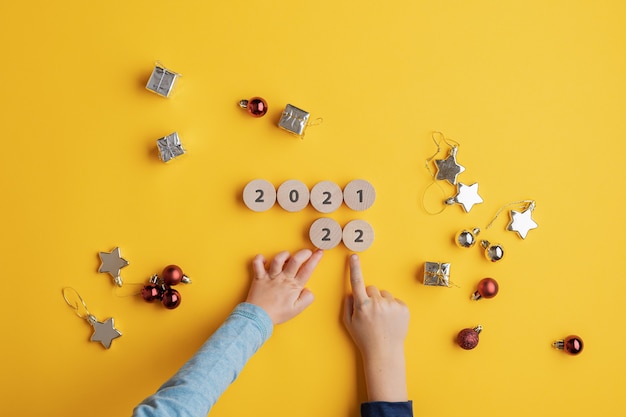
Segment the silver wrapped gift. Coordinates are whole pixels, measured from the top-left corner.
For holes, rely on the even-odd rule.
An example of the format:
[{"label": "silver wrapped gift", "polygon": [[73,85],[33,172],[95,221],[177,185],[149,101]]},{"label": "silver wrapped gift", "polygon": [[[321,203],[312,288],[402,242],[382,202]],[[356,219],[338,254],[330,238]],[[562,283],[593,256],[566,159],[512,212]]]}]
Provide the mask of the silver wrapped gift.
[{"label": "silver wrapped gift", "polygon": [[289,104],[287,104],[285,109],[282,114],[281,118],[278,125],[281,128],[294,134],[299,136],[303,136],[310,115],[309,113],[294,106]]},{"label": "silver wrapped gift", "polygon": [[185,153],[179,138],[177,132],[176,132],[157,140],[157,145],[159,153],[159,157],[163,162],[167,162]]},{"label": "silver wrapped gift", "polygon": [[174,86],[176,79],[181,75],[167,69],[161,65],[157,63],[146,86],[146,90],[147,89],[156,93],[164,97],[168,97],[172,90]]},{"label": "silver wrapped gift", "polygon": [[449,274],[450,276],[450,263],[425,262],[424,269],[424,279],[423,281],[424,285],[433,286],[443,286],[450,287]]}]

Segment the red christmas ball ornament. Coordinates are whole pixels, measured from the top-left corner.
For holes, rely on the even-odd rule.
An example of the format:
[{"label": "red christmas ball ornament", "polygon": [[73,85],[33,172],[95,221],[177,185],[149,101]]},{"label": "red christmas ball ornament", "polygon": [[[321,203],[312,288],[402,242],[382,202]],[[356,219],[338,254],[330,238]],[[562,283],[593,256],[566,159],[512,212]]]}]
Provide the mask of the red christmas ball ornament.
[{"label": "red christmas ball ornament", "polygon": [[496,280],[492,278],[485,278],[478,282],[477,290],[473,293],[472,298],[474,300],[478,300],[481,298],[488,298],[486,299],[492,298],[496,296],[499,290],[498,284]]},{"label": "red christmas ball ornament", "polygon": [[462,348],[466,350],[470,350],[476,347],[479,341],[479,334],[482,330],[482,326],[478,325],[477,327],[473,328],[466,328],[460,331],[457,337],[457,344]]},{"label": "red christmas ball ornament", "polygon": [[174,309],[179,306],[181,302],[181,298],[180,294],[177,290],[167,287],[164,292],[161,302],[162,302],[163,306],[169,309]]},{"label": "red christmas ball ornament", "polygon": [[156,284],[152,283],[143,287],[141,291],[141,295],[144,300],[148,302],[152,302],[156,300],[161,300],[163,295],[163,291],[161,287]]},{"label": "red christmas ball ornament", "polygon": [[263,98],[259,97],[254,97],[248,100],[241,100],[239,106],[247,110],[248,114],[256,118],[264,116],[267,112],[268,108],[267,102]]},{"label": "red christmas ball ornament", "polygon": [[179,284],[183,280],[185,276],[181,268],[176,265],[170,265],[165,267],[162,273],[162,277],[165,284],[170,285],[175,285]]},{"label": "red christmas ball ornament", "polygon": [[582,352],[584,345],[582,339],[578,336],[574,335],[570,335],[564,339],[553,342],[553,346],[557,349],[561,350],[570,355],[574,356],[579,354]]}]

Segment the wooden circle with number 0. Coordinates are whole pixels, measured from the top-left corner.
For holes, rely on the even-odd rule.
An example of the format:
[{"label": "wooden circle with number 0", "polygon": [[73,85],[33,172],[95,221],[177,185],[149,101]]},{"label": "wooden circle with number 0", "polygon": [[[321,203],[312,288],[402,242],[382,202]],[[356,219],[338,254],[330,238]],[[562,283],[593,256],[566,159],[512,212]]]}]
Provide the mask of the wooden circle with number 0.
[{"label": "wooden circle with number 0", "polygon": [[343,241],[345,246],[352,251],[359,252],[366,250],[372,245],[374,238],[374,232],[370,224],[363,220],[353,220],[344,226],[342,236]]},{"label": "wooden circle with number 0", "polygon": [[310,199],[311,205],[318,211],[322,213],[329,213],[333,212],[339,208],[343,202],[343,194],[341,188],[333,182],[329,181],[322,181],[314,185],[312,189],[311,188]]},{"label": "wooden circle with number 0", "polygon": [[288,180],[280,185],[277,192],[277,199],[280,206],[285,210],[291,212],[296,212],[305,208],[309,202],[309,191],[307,186],[299,180]]},{"label": "wooden circle with number 0", "polygon": [[262,212],[268,210],[273,207],[276,201],[276,189],[271,183],[266,180],[260,179],[256,179],[249,182],[245,187],[243,193],[243,201],[248,208],[256,212]]},{"label": "wooden circle with number 0", "polygon": [[350,182],[344,187],[343,194],[344,201],[349,208],[356,211],[362,211],[371,207],[374,203],[376,196],[374,187],[366,180],[357,179]]},{"label": "wooden circle with number 0", "polygon": [[309,232],[309,237],[313,245],[318,248],[324,250],[328,250],[337,246],[342,241],[342,228],[335,220],[328,218],[318,218],[311,226]]}]

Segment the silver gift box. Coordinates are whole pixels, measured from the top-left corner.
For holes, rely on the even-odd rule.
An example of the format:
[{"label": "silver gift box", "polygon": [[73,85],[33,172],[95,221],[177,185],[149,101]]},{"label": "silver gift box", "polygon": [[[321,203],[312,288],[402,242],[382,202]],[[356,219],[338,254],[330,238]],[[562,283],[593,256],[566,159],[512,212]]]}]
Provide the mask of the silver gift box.
[{"label": "silver gift box", "polygon": [[167,162],[185,153],[179,138],[177,132],[176,132],[157,140],[157,145],[159,153],[159,157],[163,162]]},{"label": "silver gift box", "polygon": [[168,97],[173,89],[176,80],[180,75],[180,74],[173,72],[158,64],[157,64],[154,69],[145,88],[156,93],[164,97]]},{"label": "silver gift box", "polygon": [[433,286],[443,286],[450,287],[449,274],[450,276],[450,263],[425,262],[424,267],[424,279],[423,281],[424,285]]},{"label": "silver gift box", "polygon": [[287,104],[283,112],[280,120],[278,126],[283,129],[292,133],[299,136],[303,136],[310,115],[309,113],[294,106],[289,104]]}]

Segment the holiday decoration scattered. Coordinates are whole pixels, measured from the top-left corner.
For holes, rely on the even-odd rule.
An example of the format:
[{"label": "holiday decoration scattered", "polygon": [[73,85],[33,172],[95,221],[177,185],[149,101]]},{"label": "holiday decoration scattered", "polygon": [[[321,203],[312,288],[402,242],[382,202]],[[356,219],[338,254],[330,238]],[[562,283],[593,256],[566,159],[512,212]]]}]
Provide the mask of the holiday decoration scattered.
[{"label": "holiday decoration scattered", "polygon": [[169,309],[175,309],[180,305],[181,299],[180,293],[171,287],[181,283],[188,284],[192,281],[185,275],[180,267],[176,265],[170,265],[164,268],[161,277],[154,275],[149,279],[149,283],[142,288],[141,295],[144,300],[148,302],[160,301],[165,308]]},{"label": "holiday decoration scattered", "polygon": [[492,244],[486,240],[481,240],[481,245],[484,250],[485,257],[492,262],[496,262],[501,260],[504,256],[504,251],[503,247],[499,244]]},{"label": "holiday decoration scattered", "polygon": [[442,160],[435,160],[437,168],[436,180],[447,180],[450,184],[455,185],[457,182],[457,178],[459,174],[465,171],[464,167],[457,163],[456,157],[458,150],[458,144],[450,148],[449,154],[447,158]]},{"label": "holiday decoration scattered", "polygon": [[278,125],[280,128],[298,136],[303,138],[310,115],[309,113],[290,104],[287,104],[283,112]]},{"label": "holiday decoration scattered", "polygon": [[164,162],[167,162],[185,153],[185,151],[183,148],[177,132],[173,132],[173,133],[157,140],[157,144],[159,155],[159,159]]},{"label": "holiday decoration scattered", "polygon": [[466,328],[460,331],[457,336],[457,344],[462,348],[466,350],[470,350],[475,348],[479,342],[479,335],[483,328],[481,325],[479,325],[473,328]]},{"label": "holiday decoration scattered", "polygon": [[441,286],[450,287],[450,280],[449,282],[451,264],[449,263],[425,262],[424,267],[424,273],[423,284],[427,286]]},{"label": "holiday decoration scattered", "polygon": [[498,293],[499,289],[499,285],[495,279],[487,277],[480,280],[477,286],[477,290],[472,294],[471,299],[474,300],[478,300],[482,298],[486,298],[487,299],[495,297]]},{"label": "holiday decoration scattered", "polygon": [[459,247],[464,248],[470,248],[474,246],[477,240],[476,236],[480,233],[480,228],[475,228],[470,231],[465,229],[458,233],[455,237],[455,242]]},{"label": "holiday decoration scattered", "polygon": [[553,342],[553,347],[564,352],[569,355],[575,356],[581,353],[583,349],[584,345],[582,339],[578,336],[574,335],[570,335],[563,339]]},{"label": "holiday decoration scattered", "polygon": [[513,210],[510,211],[511,220],[507,227],[507,231],[513,231],[517,232],[519,236],[523,239],[525,239],[529,231],[538,227],[537,223],[532,219],[532,213],[535,207],[535,203],[533,201],[525,210],[521,212]]},{"label": "holiday decoration scattered", "polygon": [[89,312],[85,302],[75,289],[68,287],[62,288],[62,294],[65,301],[75,312],[79,317],[86,320],[92,327],[94,331],[90,339],[93,342],[100,342],[104,348],[109,349],[113,340],[121,336],[121,332],[114,327],[114,318],[110,318],[102,322],[98,321],[96,317]]},{"label": "holiday decoration scattered", "polygon": [[176,79],[182,75],[170,70],[169,70],[157,62],[146,86],[147,89],[163,97],[168,97],[173,89]]},{"label": "holiday decoration scattered", "polygon": [[267,102],[263,98],[259,97],[254,97],[247,100],[240,100],[239,105],[243,109],[247,110],[248,114],[253,117],[258,118],[263,116],[267,113],[268,107]]},{"label": "holiday decoration scattered", "polygon": [[99,269],[99,273],[109,273],[113,279],[115,284],[121,288],[123,281],[120,275],[120,270],[128,265],[129,263],[127,260],[121,257],[120,250],[118,246],[110,252],[98,252],[101,260],[101,265]]},{"label": "holiday decoration scattered", "polygon": [[449,205],[458,204],[462,206],[466,213],[469,213],[472,207],[476,204],[483,203],[483,199],[479,196],[478,191],[478,183],[475,183],[469,186],[459,182],[457,185],[457,194],[453,197],[445,200],[445,204]]}]

